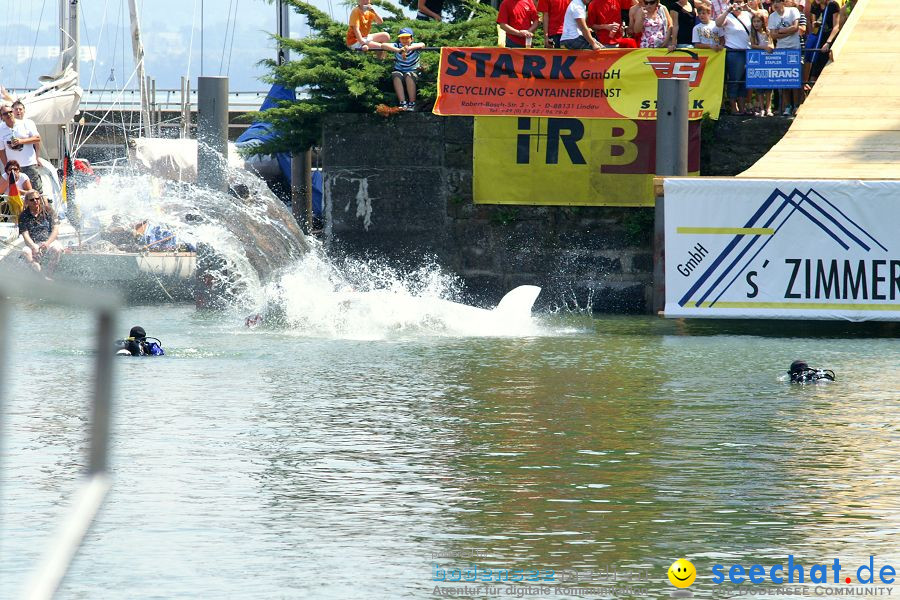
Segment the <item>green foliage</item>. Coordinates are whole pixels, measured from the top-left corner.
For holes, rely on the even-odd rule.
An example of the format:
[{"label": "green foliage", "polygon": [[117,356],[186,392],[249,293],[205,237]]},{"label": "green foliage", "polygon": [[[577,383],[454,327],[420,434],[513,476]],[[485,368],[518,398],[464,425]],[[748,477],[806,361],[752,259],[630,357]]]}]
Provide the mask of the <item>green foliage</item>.
[{"label": "green foliage", "polygon": [[[312,32],[306,39],[276,38],[289,49],[294,60],[279,66],[273,60],[260,61],[270,69],[267,81],[298,90],[298,102],[284,102],[276,108],[248,115],[248,119],[270,122],[278,136],[275,141],[256,147],[253,151],[260,154],[288,151],[301,152],[319,143],[322,119],[326,114],[349,113],[373,113],[379,104],[396,105],[396,99],[390,79],[394,57],[389,51],[380,59],[375,52],[361,52],[349,50],[346,45],[347,24],[332,20],[328,15],[302,0],[286,0],[297,12],[306,18]],[[382,25],[374,25],[371,32],[388,31],[396,40],[396,34],[402,27],[411,27],[415,33],[415,42],[424,42],[427,48],[484,46],[496,44],[496,9],[472,0],[455,0],[466,7],[472,18],[464,21],[450,22],[413,21],[403,17],[400,9],[384,0],[372,0],[384,20]],[[425,50],[420,53],[421,71],[416,99],[421,106],[432,106],[436,96],[436,76],[440,55],[438,51]]]},{"label": "green foliage", "polygon": [[628,242],[634,245],[644,245],[651,242],[654,230],[655,216],[655,208],[631,208],[624,212],[622,219],[622,226]]},{"label": "green foliage", "polygon": [[[475,10],[472,5],[474,3],[464,0],[444,0],[443,5],[443,15],[450,14],[450,22],[456,22],[468,20]],[[398,0],[402,5],[411,10],[416,11],[418,6],[418,0]]]}]

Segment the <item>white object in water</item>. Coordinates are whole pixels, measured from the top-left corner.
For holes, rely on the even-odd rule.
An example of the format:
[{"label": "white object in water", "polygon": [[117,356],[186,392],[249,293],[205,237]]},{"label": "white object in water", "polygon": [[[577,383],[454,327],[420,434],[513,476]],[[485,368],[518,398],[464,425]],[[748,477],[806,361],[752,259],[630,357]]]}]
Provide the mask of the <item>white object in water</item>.
[{"label": "white object in water", "polygon": [[527,335],[532,331],[533,323],[531,316],[532,307],[542,288],[535,286],[527,285],[517,287],[506,294],[494,309],[486,309],[447,300],[398,294],[389,290],[377,290],[369,292],[352,292],[339,294],[340,316],[335,315],[329,318],[344,322],[344,330],[361,332],[365,331],[378,332],[411,328],[422,328],[438,333],[472,336],[495,335]]},{"label": "white object in water", "polygon": [[513,321],[530,320],[533,305],[541,291],[541,287],[530,285],[524,285],[517,287],[505,294],[496,307],[492,309],[484,309],[447,300],[439,300],[435,302],[452,313],[457,312],[459,316],[468,315],[478,318],[490,317]]}]

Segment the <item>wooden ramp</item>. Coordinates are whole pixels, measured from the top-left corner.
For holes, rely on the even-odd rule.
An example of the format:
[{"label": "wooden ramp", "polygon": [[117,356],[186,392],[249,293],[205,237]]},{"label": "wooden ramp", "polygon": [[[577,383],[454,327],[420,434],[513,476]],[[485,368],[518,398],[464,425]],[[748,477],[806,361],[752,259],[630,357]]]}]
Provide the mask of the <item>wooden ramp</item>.
[{"label": "wooden ramp", "polygon": [[808,179],[900,179],[900,22],[889,15],[896,15],[898,0],[859,0],[837,39],[833,51],[834,61],[825,68],[787,133],[768,153],[737,177]]}]

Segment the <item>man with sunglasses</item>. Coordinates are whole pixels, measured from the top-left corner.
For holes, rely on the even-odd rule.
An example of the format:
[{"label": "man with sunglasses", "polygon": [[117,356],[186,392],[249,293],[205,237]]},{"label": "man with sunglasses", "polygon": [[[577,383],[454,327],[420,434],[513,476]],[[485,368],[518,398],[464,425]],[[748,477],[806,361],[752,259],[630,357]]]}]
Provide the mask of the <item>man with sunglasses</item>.
[{"label": "man with sunglasses", "polygon": [[18,110],[22,116],[21,120],[16,118],[14,108],[5,104],[0,107],[0,151],[0,158],[4,165],[10,160],[15,160],[19,163],[22,172],[30,178],[35,189],[42,191],[41,177],[37,168],[38,162],[38,150],[40,146],[41,138],[33,121],[24,117],[24,105],[17,100]]},{"label": "man with sunglasses", "polygon": [[57,266],[63,249],[57,238],[58,234],[58,219],[56,214],[44,200],[38,191],[30,191],[25,194],[25,208],[19,218],[19,231],[25,243],[23,251],[23,256],[30,267],[38,272],[42,271],[42,263],[46,256],[50,259],[45,272],[49,276]]}]

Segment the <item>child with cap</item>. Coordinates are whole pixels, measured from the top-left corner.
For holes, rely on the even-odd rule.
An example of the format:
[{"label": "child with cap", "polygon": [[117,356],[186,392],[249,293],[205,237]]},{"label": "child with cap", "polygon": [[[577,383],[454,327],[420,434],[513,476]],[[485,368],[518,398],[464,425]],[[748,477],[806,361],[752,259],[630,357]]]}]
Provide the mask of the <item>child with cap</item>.
[{"label": "child with cap", "polygon": [[384,44],[381,48],[395,53],[395,60],[392,75],[393,86],[401,108],[408,111],[414,110],[416,98],[416,72],[419,68],[419,51],[426,46],[421,42],[413,43],[413,32],[411,28],[402,28],[398,34],[398,41],[391,44]]}]

